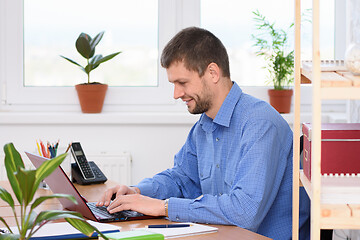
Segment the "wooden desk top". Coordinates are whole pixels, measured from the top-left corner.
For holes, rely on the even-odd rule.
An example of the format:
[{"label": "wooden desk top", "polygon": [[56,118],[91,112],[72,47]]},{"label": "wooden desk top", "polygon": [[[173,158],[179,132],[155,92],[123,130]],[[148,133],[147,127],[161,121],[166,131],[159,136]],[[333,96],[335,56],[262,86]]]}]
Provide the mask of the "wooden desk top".
[{"label": "wooden desk top", "polygon": [[[215,225],[210,225],[219,228],[218,232],[214,233],[205,234],[179,238],[177,239],[206,240],[212,240],[225,239],[229,240],[233,239],[252,240],[265,240],[270,238],[268,238],[244,229],[235,226]],[[97,201],[100,194],[107,188],[116,185],[116,182],[108,181],[104,184],[102,184],[83,186],[75,184],[76,187],[81,194],[89,201]],[[111,224],[121,227],[121,230],[124,231],[130,230],[134,228],[142,228],[150,224],[168,224],[172,222],[166,219],[149,219],[147,220],[141,220],[121,222],[115,222]],[[15,225],[15,220],[13,217],[11,209],[4,201],[0,199],[0,214],[8,223],[11,226]],[[46,201],[37,208],[36,209],[37,211],[53,209],[62,209],[61,204],[55,199],[51,199]],[[49,190],[39,189],[36,194],[35,198],[36,197],[47,195],[53,193]],[[12,193],[10,184],[6,181],[0,181],[0,186],[4,187],[7,190]],[[0,227],[4,226],[0,221]],[[14,195],[12,194],[15,201],[17,201]],[[20,206],[15,208],[19,210]]]}]

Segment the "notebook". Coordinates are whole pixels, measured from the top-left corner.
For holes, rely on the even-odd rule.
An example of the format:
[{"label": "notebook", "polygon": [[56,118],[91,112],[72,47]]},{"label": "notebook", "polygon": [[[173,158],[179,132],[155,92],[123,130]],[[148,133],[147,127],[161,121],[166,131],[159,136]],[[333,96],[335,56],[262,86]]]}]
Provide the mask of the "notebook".
[{"label": "notebook", "polygon": [[[81,196],[67,175],[60,166],[59,166],[52,174],[45,179],[45,181],[49,186],[53,193],[68,194],[74,196],[77,201],[77,205],[67,199],[61,198],[59,200],[63,207],[69,210],[79,212],[85,217],[91,220],[101,222],[110,222],[119,221],[136,220],[154,218],[159,218],[157,217],[144,215],[144,214],[134,211],[123,211],[112,214],[108,213],[105,207],[97,207],[95,202],[87,202],[85,198]],[[38,168],[43,162],[49,159],[27,152],[25,152],[28,157],[35,167]]]},{"label": "notebook", "polygon": [[[85,235],[66,222],[61,222],[59,223],[48,223],[44,225],[37,231],[35,233],[29,240],[53,240],[76,239],[88,239],[89,237]],[[87,222],[98,229],[98,230],[104,234],[116,233],[120,233],[120,227],[114,225],[96,222],[89,220]],[[11,227],[11,229],[14,233],[18,233],[17,227]],[[91,238],[98,237],[98,233],[94,232],[91,236]]]}]

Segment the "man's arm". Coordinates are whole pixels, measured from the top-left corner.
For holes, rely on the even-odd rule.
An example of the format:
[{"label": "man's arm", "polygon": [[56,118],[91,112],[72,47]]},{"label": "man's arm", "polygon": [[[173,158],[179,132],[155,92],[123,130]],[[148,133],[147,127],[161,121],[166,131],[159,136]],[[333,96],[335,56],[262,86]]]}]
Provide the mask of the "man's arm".
[{"label": "man's arm", "polygon": [[[200,183],[199,183],[197,167],[197,161],[194,146],[191,139],[193,130],[196,124],[191,131],[185,144],[182,148],[176,155],[174,159],[174,167],[157,174],[152,178],[145,179],[137,185],[133,187],[129,187],[124,185],[114,187],[107,190],[98,201],[97,205],[99,206],[106,205],[111,213],[123,210],[134,210],[148,215],[161,216],[165,214],[165,203],[164,199],[171,197],[188,198],[195,198],[201,195]],[[110,200],[113,194],[116,194],[116,198],[110,205]]]},{"label": "man's arm", "polygon": [[[249,132],[245,131],[242,136],[241,145],[233,147],[243,148],[244,153],[239,160],[239,163],[235,169],[231,169],[235,176],[230,191],[226,194],[215,196],[206,194],[200,199],[196,200],[192,199],[170,198],[168,211],[170,220],[234,225],[256,231],[268,213],[273,203],[279,192],[280,185],[289,180],[291,185],[291,179],[284,179],[284,172],[292,170],[286,168],[291,154],[292,136],[290,131],[286,139],[279,139],[276,128],[271,122],[259,120],[248,126]],[[289,188],[289,201],[283,204],[291,204],[291,188]],[[230,169],[236,166],[226,166]]]}]

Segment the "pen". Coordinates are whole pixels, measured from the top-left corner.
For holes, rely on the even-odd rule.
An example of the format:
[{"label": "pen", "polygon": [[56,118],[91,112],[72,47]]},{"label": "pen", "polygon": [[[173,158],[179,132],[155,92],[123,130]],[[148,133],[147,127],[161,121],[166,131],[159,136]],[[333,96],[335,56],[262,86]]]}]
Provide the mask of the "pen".
[{"label": "pen", "polygon": [[65,152],[66,154],[70,148],[72,143],[69,143],[69,144]]},{"label": "pen", "polygon": [[189,227],[192,225],[188,224],[165,224],[163,225],[148,225],[148,228],[174,228]]}]

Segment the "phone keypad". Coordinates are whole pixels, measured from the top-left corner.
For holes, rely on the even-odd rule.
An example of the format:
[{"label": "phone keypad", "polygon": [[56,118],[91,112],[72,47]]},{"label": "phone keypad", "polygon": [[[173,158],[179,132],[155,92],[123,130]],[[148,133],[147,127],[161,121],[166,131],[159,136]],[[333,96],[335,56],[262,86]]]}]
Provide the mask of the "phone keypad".
[{"label": "phone keypad", "polygon": [[83,173],[85,178],[88,179],[96,178],[88,162],[85,157],[86,156],[79,156],[77,157],[77,161],[79,165],[79,166]]}]

